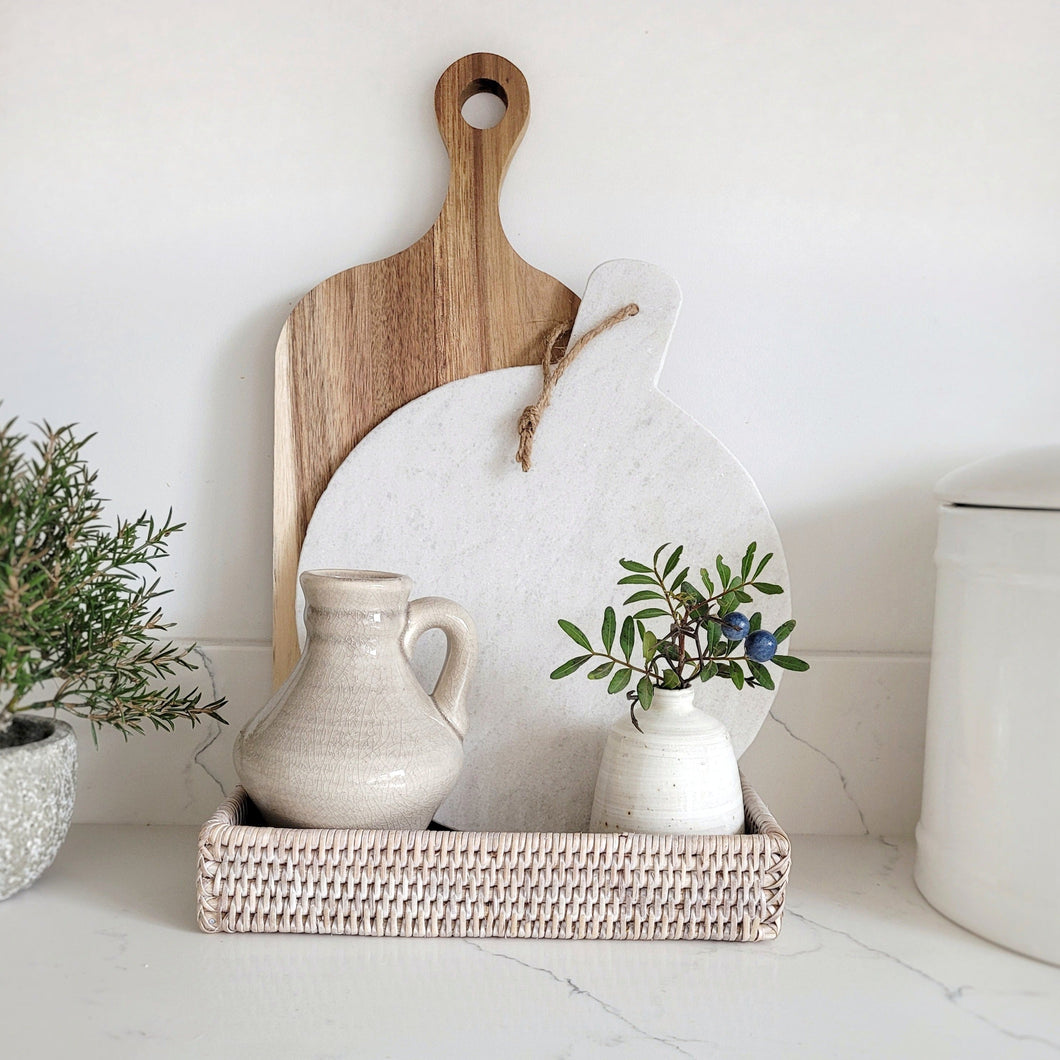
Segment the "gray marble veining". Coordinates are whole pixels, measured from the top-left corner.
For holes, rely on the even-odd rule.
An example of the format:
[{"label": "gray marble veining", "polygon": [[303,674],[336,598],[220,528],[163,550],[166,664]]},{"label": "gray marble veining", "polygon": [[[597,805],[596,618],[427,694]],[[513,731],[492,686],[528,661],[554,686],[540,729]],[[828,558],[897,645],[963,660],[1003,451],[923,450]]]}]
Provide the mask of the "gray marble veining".
[{"label": "gray marble veining", "polygon": [[[27,1018],[6,1021],[5,1048],[13,1055],[228,1057],[240,1055],[442,1057],[455,1056],[668,1058],[672,1057],[807,1060],[830,1058],[959,1057],[963,1060],[1047,1060],[1060,1053],[1060,969],[1001,949],[948,922],[921,899],[912,882],[913,841],[862,837],[795,836],[784,926],[779,939],[765,943],[633,942],[232,936],[222,939],[194,931],[187,872],[194,827],[76,826],[55,863],[34,887],[0,905],[0,936],[12,954],[34,954],[4,986],[0,1014],[18,1013]],[[66,1020],[43,1018],[55,982],[62,982]],[[173,1004],[172,983],[181,983],[181,1004]],[[136,1006],[115,1004],[119,997],[136,997]]]}]

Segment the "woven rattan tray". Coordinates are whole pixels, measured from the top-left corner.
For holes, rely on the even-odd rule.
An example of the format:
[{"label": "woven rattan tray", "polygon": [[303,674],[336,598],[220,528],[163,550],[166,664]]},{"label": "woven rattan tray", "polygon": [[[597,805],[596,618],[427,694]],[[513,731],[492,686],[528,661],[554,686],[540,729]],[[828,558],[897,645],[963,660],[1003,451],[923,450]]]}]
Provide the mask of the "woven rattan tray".
[{"label": "woven rattan tray", "polygon": [[237,789],[205,824],[200,833],[197,889],[199,926],[205,932],[288,932],[375,935],[565,938],[762,940],[778,936],[790,863],[790,841],[753,789],[743,780],[746,834],[731,836],[296,829],[265,826],[243,788]]}]

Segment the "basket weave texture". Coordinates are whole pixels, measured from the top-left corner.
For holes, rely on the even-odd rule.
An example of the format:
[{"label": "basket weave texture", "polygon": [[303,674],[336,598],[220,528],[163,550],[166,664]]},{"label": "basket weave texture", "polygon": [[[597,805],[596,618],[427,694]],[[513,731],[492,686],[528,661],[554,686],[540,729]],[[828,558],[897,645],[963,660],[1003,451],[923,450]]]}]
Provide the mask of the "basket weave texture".
[{"label": "basket weave texture", "polygon": [[200,832],[197,889],[199,927],[205,932],[280,932],[457,937],[762,940],[776,938],[781,926],[790,860],[790,841],[749,784],[743,780],[746,834],[730,836],[637,834],[398,831],[364,829],[296,829],[265,826],[245,791],[238,787],[206,823]]}]

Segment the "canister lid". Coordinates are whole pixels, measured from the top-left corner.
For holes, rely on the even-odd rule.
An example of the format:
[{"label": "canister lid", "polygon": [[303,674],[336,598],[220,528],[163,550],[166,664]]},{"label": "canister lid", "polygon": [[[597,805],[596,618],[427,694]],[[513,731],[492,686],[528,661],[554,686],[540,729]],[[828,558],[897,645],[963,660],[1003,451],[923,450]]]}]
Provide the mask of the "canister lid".
[{"label": "canister lid", "polygon": [[1060,445],[1020,450],[973,462],[946,475],[936,484],[935,496],[944,503],[1000,508],[1060,510]]}]

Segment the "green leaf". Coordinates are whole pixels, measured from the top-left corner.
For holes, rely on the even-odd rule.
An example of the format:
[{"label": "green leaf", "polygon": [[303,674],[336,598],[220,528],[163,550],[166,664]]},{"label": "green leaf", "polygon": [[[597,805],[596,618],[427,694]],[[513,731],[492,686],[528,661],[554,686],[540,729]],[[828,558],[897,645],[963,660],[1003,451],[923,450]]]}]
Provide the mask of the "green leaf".
[{"label": "green leaf", "polygon": [[651,607],[636,612],[632,617],[639,620],[645,620],[655,618],[668,616],[670,614],[666,610],[656,607]]},{"label": "green leaf", "polygon": [[692,601],[701,602],[705,599],[700,591],[691,583],[686,580],[680,584],[679,592],[683,595],[689,597]]},{"label": "green leaf", "polygon": [[650,660],[654,654],[658,640],[654,633],[646,630],[642,636],[643,656],[645,660]]},{"label": "green leaf", "polygon": [[592,654],[576,657],[571,659],[555,669],[550,675],[551,679],[555,680],[563,678],[574,673],[592,657]]},{"label": "green leaf", "polygon": [[753,587],[758,591],[765,595],[775,595],[782,594],[785,590],[780,586],[772,583],[764,582],[754,582]]},{"label": "green leaf", "polygon": [[644,600],[655,599],[662,600],[666,598],[660,593],[648,590],[641,590],[631,595],[624,603],[626,605]]},{"label": "green leaf", "polygon": [[710,596],[714,596],[714,584],[706,568],[701,568],[700,572],[702,580]]},{"label": "green leaf", "polygon": [[779,626],[773,634],[778,644],[788,638],[796,626],[796,620],[790,619]]},{"label": "green leaf", "polygon": [[805,672],[810,668],[808,663],[796,657],[787,655],[775,655],[771,661],[782,669],[799,672]]},{"label": "green leaf", "polygon": [[741,580],[746,582],[750,573],[756,548],[756,542],[751,542],[747,549],[741,563]]},{"label": "green leaf", "polygon": [[605,652],[610,653],[613,645],[616,628],[616,615],[614,609],[608,605],[605,610],[601,634]]},{"label": "green leaf", "polygon": [[627,686],[631,678],[633,672],[631,668],[625,667],[620,669],[615,673],[610,682],[607,690],[609,694],[617,693]]},{"label": "green leaf", "polygon": [[653,585],[659,584],[653,575],[649,575],[638,573],[625,576],[619,580],[617,584],[622,585],[632,584]]},{"label": "green leaf", "polygon": [[705,682],[718,674],[718,665],[712,661],[705,666],[703,668],[700,674],[700,680]]},{"label": "green leaf", "polygon": [[655,553],[653,559],[653,565],[657,566],[659,557],[664,550],[669,547],[669,543],[665,543],[658,548]]},{"label": "green leaf", "polygon": [[725,679],[731,679],[731,663],[716,663],[717,675]]},{"label": "green leaf", "polygon": [[768,670],[763,664],[748,660],[748,666],[757,683],[762,687],[768,690],[775,690],[775,684],[771,675]]},{"label": "green leaf", "polygon": [[761,628],[762,614],[760,611],[755,611],[751,616],[749,620],[749,632],[755,632]]},{"label": "green leaf", "polygon": [[615,661],[609,660],[596,667],[587,674],[587,677],[592,680],[597,680],[608,676],[615,665]]},{"label": "green leaf", "polygon": [[640,679],[637,685],[637,696],[641,705],[645,710],[650,709],[654,694],[654,687],[650,678],[646,675]]},{"label": "green leaf", "polygon": [[710,621],[707,626],[707,630],[708,654],[712,656],[716,653],[721,639],[721,624],[716,621]]},{"label": "green leaf", "polygon": [[668,559],[662,573],[662,578],[665,580],[676,569],[683,551],[683,546],[678,546]]},{"label": "green leaf", "polygon": [[623,558],[619,561],[621,566],[625,569],[637,573],[652,573],[652,568],[641,563]]},{"label": "green leaf", "polygon": [[723,594],[718,602],[719,614],[722,617],[735,610],[739,602],[737,595],[735,591],[730,591]]},{"label": "green leaf", "polygon": [[582,631],[572,623],[563,619],[559,619],[558,624],[565,633],[580,646],[591,652],[592,648],[588,639]]},{"label": "green leaf", "polygon": [[634,621],[631,616],[627,616],[623,622],[620,637],[620,647],[624,657],[628,662],[634,645],[635,633]]},{"label": "green leaf", "polygon": [[729,584],[731,576],[731,570],[724,562],[722,556],[719,554],[716,559],[716,566],[721,582],[722,589],[726,589]]},{"label": "green leaf", "polygon": [[679,650],[675,644],[668,639],[664,638],[659,640],[656,651],[659,656],[676,661],[679,654]]},{"label": "green leaf", "polygon": [[673,579],[669,590],[671,594],[676,594],[680,585],[685,581],[689,572],[689,567],[684,567]]},{"label": "green leaf", "polygon": [[751,579],[754,580],[758,578],[774,555],[773,553],[767,553],[760,561]]},{"label": "green leaf", "polygon": [[663,687],[669,689],[676,689],[680,687],[680,680],[677,674],[672,670],[666,670],[663,675]]},{"label": "green leaf", "polygon": [[741,590],[734,590],[737,600],[741,603],[748,603],[752,602],[753,598],[751,595]]},{"label": "green leaf", "polygon": [[735,687],[740,691],[744,686],[744,674],[738,662],[734,661],[730,663],[730,677]]}]

